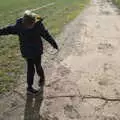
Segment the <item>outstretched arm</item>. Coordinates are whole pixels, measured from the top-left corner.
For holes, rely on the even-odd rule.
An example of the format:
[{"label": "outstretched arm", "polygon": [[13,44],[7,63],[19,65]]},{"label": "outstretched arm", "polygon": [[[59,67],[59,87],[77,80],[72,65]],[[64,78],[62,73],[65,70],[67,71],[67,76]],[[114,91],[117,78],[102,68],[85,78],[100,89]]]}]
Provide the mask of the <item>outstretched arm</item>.
[{"label": "outstretched arm", "polygon": [[41,21],[40,26],[41,31],[40,32],[42,33],[40,33],[42,37],[46,40],[56,49],[58,49],[58,46],[54,39],[49,33],[47,29],[45,27]]},{"label": "outstretched arm", "polygon": [[17,34],[17,28],[16,23],[15,25],[11,25],[0,29],[0,35],[6,35],[13,34]]}]

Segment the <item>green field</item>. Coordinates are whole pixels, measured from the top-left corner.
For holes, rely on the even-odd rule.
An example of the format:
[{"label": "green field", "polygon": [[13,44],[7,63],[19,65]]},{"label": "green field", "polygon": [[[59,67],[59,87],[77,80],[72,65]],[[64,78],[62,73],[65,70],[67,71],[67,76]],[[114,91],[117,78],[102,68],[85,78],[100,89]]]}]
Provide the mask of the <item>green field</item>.
[{"label": "green field", "polygon": [[113,4],[114,2],[118,7],[119,9],[120,7],[120,0],[113,0]]},{"label": "green field", "polygon": [[[84,7],[89,1],[90,0],[18,0],[20,1],[14,0],[9,0],[11,1],[5,0],[0,0],[0,26],[2,27],[15,22],[18,17],[21,17],[25,9],[32,9],[37,8],[41,6],[45,5],[49,3],[55,2],[55,5],[47,7],[37,11],[35,12],[43,16],[47,16],[45,23],[47,27],[51,32],[54,36],[58,34],[62,29],[64,25],[73,19],[82,11]],[[20,54],[19,49],[19,43],[18,38],[19,37],[10,35],[11,36],[1,36],[0,39],[0,93],[2,93],[6,91],[9,91],[12,86],[12,89],[17,82],[18,79],[19,81],[19,77],[23,72],[24,66],[23,59]]]}]

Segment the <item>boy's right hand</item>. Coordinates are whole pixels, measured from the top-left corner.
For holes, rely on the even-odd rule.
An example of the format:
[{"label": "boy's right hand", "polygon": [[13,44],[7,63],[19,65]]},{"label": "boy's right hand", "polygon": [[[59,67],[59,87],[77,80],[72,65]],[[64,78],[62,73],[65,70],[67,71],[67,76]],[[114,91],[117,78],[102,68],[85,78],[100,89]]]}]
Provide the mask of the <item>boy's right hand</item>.
[{"label": "boy's right hand", "polygon": [[57,46],[55,46],[54,49],[57,49],[55,50],[59,51],[59,47]]}]

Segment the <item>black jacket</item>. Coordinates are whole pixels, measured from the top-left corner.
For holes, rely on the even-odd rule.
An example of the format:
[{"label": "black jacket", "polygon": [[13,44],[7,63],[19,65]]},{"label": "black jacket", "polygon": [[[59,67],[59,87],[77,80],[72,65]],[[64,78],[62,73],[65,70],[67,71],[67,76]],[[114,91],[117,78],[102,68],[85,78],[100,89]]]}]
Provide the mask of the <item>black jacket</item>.
[{"label": "black jacket", "polygon": [[33,58],[38,56],[42,54],[43,52],[43,45],[41,37],[42,37],[50,43],[54,48],[58,49],[58,47],[54,39],[53,38],[45,28],[42,22],[43,21],[40,21],[36,22],[33,28],[26,29],[23,25],[22,20],[23,22],[23,18],[21,18],[17,20],[15,25],[11,25],[4,28],[0,29],[0,35],[10,35],[8,34],[18,35],[19,37],[20,45],[20,49],[23,57],[28,58]]}]

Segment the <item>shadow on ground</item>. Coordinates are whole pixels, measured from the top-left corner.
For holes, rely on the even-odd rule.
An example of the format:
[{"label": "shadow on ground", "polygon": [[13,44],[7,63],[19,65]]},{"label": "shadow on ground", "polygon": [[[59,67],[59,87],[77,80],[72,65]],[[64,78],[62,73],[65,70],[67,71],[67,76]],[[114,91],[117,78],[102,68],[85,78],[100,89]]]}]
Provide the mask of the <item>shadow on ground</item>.
[{"label": "shadow on ground", "polygon": [[24,116],[24,120],[40,120],[41,119],[40,116],[40,109],[42,104],[43,98],[43,92],[44,94],[43,87],[42,89],[36,96],[28,94],[27,95],[26,104],[25,105]]}]

